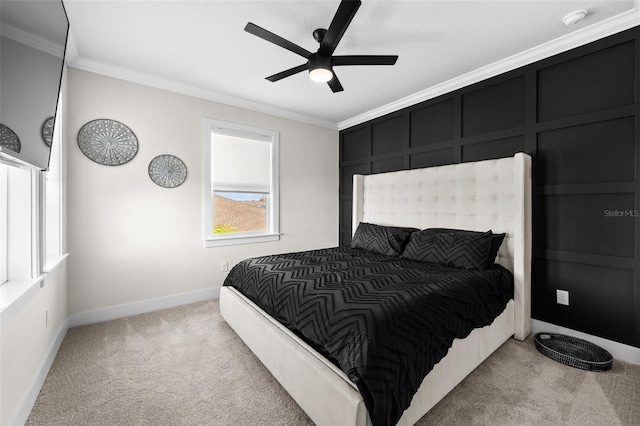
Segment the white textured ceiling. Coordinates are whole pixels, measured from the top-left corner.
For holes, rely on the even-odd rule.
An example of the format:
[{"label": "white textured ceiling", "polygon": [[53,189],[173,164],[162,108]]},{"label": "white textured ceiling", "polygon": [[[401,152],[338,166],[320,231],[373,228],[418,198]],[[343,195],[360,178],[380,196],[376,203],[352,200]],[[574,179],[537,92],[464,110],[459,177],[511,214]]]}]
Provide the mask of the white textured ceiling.
[{"label": "white textured ceiling", "polygon": [[[318,46],[312,36],[313,29],[328,27],[339,4],[337,0],[315,1],[148,1],[64,0],[71,27],[71,43],[68,49],[68,60],[71,66],[129,80],[334,128],[343,128],[385,112],[438,94],[639,24],[636,0],[581,1],[577,0],[497,1],[402,1],[364,0],[336,50],[335,55],[394,54],[400,56],[395,66],[345,66],[335,69],[345,91],[334,94],[326,84],[312,82],[305,71],[275,83],[267,81],[265,77],[306,62],[302,57],[245,32],[242,28],[250,21],[293,42],[310,51],[316,51]],[[590,10],[588,16],[578,25],[566,27],[561,20],[568,13],[581,8]]]}]

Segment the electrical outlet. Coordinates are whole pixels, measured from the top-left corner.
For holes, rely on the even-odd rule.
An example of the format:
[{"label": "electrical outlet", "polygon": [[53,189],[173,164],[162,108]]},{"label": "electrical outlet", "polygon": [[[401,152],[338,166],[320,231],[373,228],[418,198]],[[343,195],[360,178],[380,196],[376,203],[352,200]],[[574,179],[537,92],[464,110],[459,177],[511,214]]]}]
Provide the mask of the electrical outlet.
[{"label": "electrical outlet", "polygon": [[228,271],[228,263],[227,261],[223,261],[222,263],[221,261],[221,271],[224,272]]},{"label": "electrical outlet", "polygon": [[569,304],[569,292],[565,290],[561,290],[557,289],[556,292],[557,303],[559,304],[568,306]]}]

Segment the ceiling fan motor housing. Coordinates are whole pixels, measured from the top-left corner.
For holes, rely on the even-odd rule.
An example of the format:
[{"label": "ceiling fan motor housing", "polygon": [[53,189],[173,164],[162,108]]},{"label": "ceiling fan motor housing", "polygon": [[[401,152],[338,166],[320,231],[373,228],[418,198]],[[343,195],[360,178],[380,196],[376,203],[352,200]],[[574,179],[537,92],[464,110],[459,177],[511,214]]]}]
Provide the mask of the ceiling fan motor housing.
[{"label": "ceiling fan motor housing", "polygon": [[330,70],[332,69],[332,59],[330,55],[325,55],[319,52],[316,52],[311,55],[308,60],[308,64],[309,70],[317,69],[318,68],[322,68]]},{"label": "ceiling fan motor housing", "polygon": [[307,65],[309,72],[309,76],[313,81],[320,82],[328,82],[334,79],[334,75],[332,69],[332,56],[318,52],[313,54],[309,58]]}]

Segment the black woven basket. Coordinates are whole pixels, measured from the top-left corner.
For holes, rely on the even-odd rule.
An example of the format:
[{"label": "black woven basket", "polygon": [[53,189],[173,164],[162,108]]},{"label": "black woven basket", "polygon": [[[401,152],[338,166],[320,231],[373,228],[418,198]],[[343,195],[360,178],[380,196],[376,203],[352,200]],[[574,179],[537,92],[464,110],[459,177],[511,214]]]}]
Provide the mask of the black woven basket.
[{"label": "black woven basket", "polygon": [[539,352],[548,357],[563,364],[583,370],[596,371],[603,371],[610,370],[613,365],[613,358],[610,353],[603,349],[599,346],[585,340],[561,334],[547,333],[536,333],[534,341]]},{"label": "black woven basket", "polygon": [[563,364],[584,370],[595,371],[605,371],[611,369],[613,364],[613,358],[609,352],[598,346],[585,340],[560,334],[548,333],[537,333],[534,339],[535,345],[539,352],[548,357]]}]

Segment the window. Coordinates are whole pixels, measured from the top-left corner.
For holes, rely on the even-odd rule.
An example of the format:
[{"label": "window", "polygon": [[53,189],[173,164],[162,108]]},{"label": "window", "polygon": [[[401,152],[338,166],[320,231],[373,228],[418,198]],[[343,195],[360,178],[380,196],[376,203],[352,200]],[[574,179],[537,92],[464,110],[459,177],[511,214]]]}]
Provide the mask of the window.
[{"label": "window", "polygon": [[7,268],[8,258],[7,256],[8,252],[7,248],[8,244],[7,227],[7,187],[8,183],[7,178],[7,166],[1,163],[0,164],[0,285],[7,281]]},{"label": "window", "polygon": [[[63,209],[62,196],[62,147],[63,141],[61,136],[63,131],[61,116],[62,115],[59,111],[56,115],[55,131],[52,137],[52,144],[48,171],[43,173],[44,179],[44,245],[43,243],[44,270],[48,271],[56,264],[63,252],[62,241]],[[60,104],[61,100],[57,103]]]},{"label": "window", "polygon": [[279,133],[271,131],[208,119],[204,119],[205,166],[204,181],[204,232],[205,246],[210,247],[224,245],[274,241],[279,239],[278,200],[278,161]]},{"label": "window", "polygon": [[60,112],[56,116],[55,132],[52,137],[51,157],[48,171],[44,172],[29,165],[17,162],[0,154],[0,284],[8,283],[0,299],[4,299],[0,305],[3,309],[31,285],[39,280],[63,258],[63,230],[64,216],[62,210],[63,206],[62,145],[62,132]]},{"label": "window", "polygon": [[38,276],[39,264],[37,260],[37,247],[38,242],[37,233],[38,177],[39,171],[31,167],[1,164],[1,174],[3,206],[2,221],[0,228],[4,228],[1,234],[3,238],[1,242],[5,275],[2,282],[13,281],[25,282]]}]

